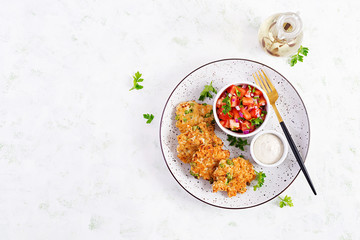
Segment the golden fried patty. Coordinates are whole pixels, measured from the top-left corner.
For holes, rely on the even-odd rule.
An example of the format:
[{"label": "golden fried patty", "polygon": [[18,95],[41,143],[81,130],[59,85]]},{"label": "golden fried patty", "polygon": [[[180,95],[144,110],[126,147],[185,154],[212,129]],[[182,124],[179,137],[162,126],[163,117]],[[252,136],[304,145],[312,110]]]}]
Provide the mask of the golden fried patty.
[{"label": "golden fried patty", "polygon": [[201,145],[207,144],[211,144],[214,146],[223,146],[222,140],[215,135],[213,131],[206,126],[206,123],[203,122],[198,125],[192,126],[188,126],[186,132],[182,133],[177,137],[179,145],[178,144],[177,150],[179,159],[185,163],[189,163],[194,155],[198,150]]},{"label": "golden fried patty", "polygon": [[188,126],[195,126],[201,123],[201,122],[205,122],[208,127],[213,130],[214,130],[214,117],[212,111],[212,105],[202,104],[197,103],[194,101],[187,101],[189,102],[184,102],[179,104],[176,108],[176,115],[175,119],[177,120],[176,125],[179,129],[181,133],[186,131]]},{"label": "golden fried patty", "polygon": [[191,167],[191,171],[190,172],[193,176],[197,178],[201,177],[205,179],[206,180],[210,180],[214,177],[212,177],[213,173],[221,160],[229,158],[230,154],[231,153],[227,150],[223,150],[221,146],[214,146],[211,144],[206,144],[208,145],[204,145],[200,146],[198,150],[194,155],[191,162],[190,163]]},{"label": "golden fried patty", "polygon": [[227,191],[229,197],[236,196],[237,193],[243,193],[247,191],[246,187],[251,181],[255,179],[256,175],[253,166],[249,161],[239,157],[232,159],[221,160],[216,170],[214,171],[213,176],[214,183],[213,184],[213,192],[222,191]]}]

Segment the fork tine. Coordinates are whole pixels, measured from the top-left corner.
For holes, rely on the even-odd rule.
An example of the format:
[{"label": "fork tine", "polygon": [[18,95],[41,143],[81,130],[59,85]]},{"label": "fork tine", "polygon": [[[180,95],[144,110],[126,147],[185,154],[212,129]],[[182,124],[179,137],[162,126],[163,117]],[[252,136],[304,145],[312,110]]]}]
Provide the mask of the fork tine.
[{"label": "fork tine", "polygon": [[259,74],[262,80],[268,91],[269,94],[272,90],[268,84],[267,83],[267,82],[262,75],[260,71],[259,70]]},{"label": "fork tine", "polygon": [[262,69],[261,70],[267,81],[267,82],[269,85],[272,91],[276,90],[275,89],[275,88],[270,80]]},{"label": "fork tine", "polygon": [[267,92],[267,90],[263,84],[263,83],[259,77],[257,77],[259,76],[255,77],[255,73],[254,72],[253,76],[257,84],[266,92]]},{"label": "fork tine", "polygon": [[256,84],[260,87],[261,87],[261,86],[256,78],[254,74],[253,73],[253,77],[254,79]]},{"label": "fork tine", "polygon": [[258,74],[256,71],[255,73],[258,79],[261,84],[262,89],[263,89],[268,93],[272,92],[271,91],[267,84],[266,85],[266,81],[263,79],[259,77],[259,74],[261,77],[261,75],[260,71],[258,76]]}]

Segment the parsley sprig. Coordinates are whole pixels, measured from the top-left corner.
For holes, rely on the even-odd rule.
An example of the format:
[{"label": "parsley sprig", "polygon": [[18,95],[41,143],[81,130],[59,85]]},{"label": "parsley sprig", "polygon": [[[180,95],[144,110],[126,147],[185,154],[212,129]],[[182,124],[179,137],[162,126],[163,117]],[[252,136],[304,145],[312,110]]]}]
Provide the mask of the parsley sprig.
[{"label": "parsley sprig", "polygon": [[228,138],[226,139],[230,142],[230,146],[234,146],[242,150],[243,152],[244,150],[244,146],[249,145],[246,139],[244,140],[240,139],[242,138],[237,138],[230,135],[227,135]]},{"label": "parsley sprig", "polygon": [[216,89],[212,86],[212,80],[210,84],[211,85],[205,85],[204,89],[201,93],[199,99],[200,101],[204,101],[206,97],[211,98],[209,99],[213,98],[213,97],[210,92],[214,92],[215,94],[217,93]]},{"label": "parsley sprig", "polygon": [[279,204],[280,208],[283,208],[285,206],[293,207],[293,205],[291,197],[286,195],[284,198],[279,197],[281,200]]},{"label": "parsley sprig", "polygon": [[222,106],[223,110],[223,112],[222,110],[223,114],[226,114],[230,112],[231,108],[230,97],[228,96],[226,97],[221,101],[226,104]]},{"label": "parsley sprig", "polygon": [[255,192],[258,188],[259,188],[263,186],[265,177],[266,177],[265,172],[264,174],[261,170],[260,172],[255,171],[256,175],[257,175],[256,178],[258,182],[257,185],[256,184],[253,188]]},{"label": "parsley sprig", "polygon": [[145,119],[149,119],[145,122],[148,124],[150,124],[154,118],[154,115],[152,114],[143,114],[143,116]]},{"label": "parsley sprig", "polygon": [[130,91],[134,89],[139,90],[143,88],[144,87],[138,84],[139,82],[143,82],[144,79],[141,78],[142,74],[139,73],[139,70],[138,73],[137,71],[133,77],[133,82],[134,86],[128,91]]},{"label": "parsley sprig", "polygon": [[291,55],[290,62],[290,66],[293,67],[299,60],[299,62],[303,62],[303,57],[306,56],[307,56],[309,49],[306,47],[300,46],[300,48],[298,50],[297,54],[296,54],[292,56]]}]

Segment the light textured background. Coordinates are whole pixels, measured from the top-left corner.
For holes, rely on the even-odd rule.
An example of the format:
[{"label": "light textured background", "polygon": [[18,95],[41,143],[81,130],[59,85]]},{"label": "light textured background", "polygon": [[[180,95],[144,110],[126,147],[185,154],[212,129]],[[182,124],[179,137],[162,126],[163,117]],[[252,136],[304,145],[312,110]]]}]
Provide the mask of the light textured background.
[{"label": "light textured background", "polygon": [[[0,239],[279,239],[360,239],[358,227],[360,223],[360,111],[359,44],[360,2],[356,1],[263,1],[182,1],[178,0],[106,1],[86,0],[68,1],[28,1],[2,0],[0,10]],[[232,211],[211,207],[191,197],[174,180],[165,166],[159,146],[159,119],[167,97],[175,86],[187,73],[210,61],[231,57],[247,58],[262,62],[276,69],[291,81],[302,97],[307,107],[311,123],[311,145],[306,164],[318,191],[318,196],[313,196],[302,174],[285,193],[293,198],[294,208],[279,208],[277,199],[254,209]],[[285,59],[268,56],[260,48],[257,41],[257,31],[262,20],[275,12],[299,11],[305,25],[303,45],[310,48],[309,56],[291,69]],[[144,74],[144,90],[128,92],[132,85],[131,75],[138,70]],[[147,112],[155,114],[154,122],[148,126],[141,115]]]}]

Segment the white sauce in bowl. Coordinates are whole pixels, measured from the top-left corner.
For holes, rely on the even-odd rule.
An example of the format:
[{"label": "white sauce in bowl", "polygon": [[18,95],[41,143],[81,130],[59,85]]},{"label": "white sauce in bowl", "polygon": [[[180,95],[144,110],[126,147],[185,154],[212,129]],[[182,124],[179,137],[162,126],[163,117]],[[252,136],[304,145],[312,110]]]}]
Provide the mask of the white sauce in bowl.
[{"label": "white sauce in bowl", "polygon": [[254,143],[253,150],[256,158],[261,162],[265,164],[273,164],[280,160],[284,152],[284,148],[283,144],[281,140],[278,136],[275,135],[270,133],[266,133],[258,137]]}]

